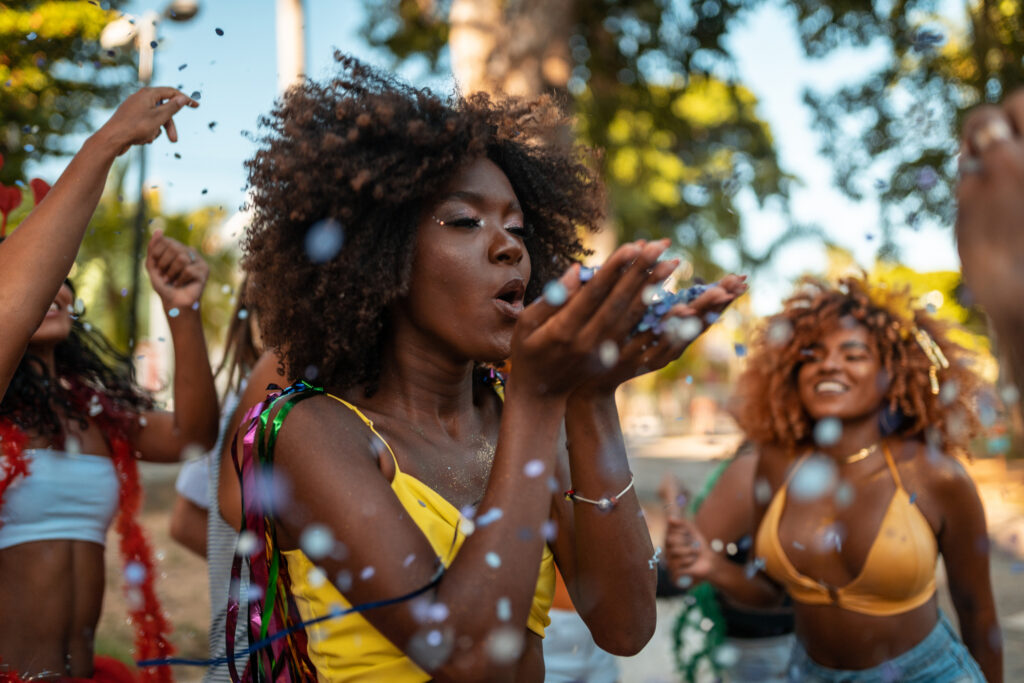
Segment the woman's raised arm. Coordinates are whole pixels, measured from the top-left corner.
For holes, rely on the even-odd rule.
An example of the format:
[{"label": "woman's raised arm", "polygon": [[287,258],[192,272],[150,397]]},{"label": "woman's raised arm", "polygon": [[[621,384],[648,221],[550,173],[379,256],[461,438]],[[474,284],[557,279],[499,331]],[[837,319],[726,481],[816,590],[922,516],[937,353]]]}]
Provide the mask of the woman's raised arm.
[{"label": "woman's raised arm", "polygon": [[146,88],[127,98],[106,124],[90,136],[43,200],[25,219],[16,231],[0,245],[0,270],[4,275],[4,284],[0,291],[0,396],[4,393],[24,353],[27,343],[41,321],[73,263],[86,228],[98,203],[110,168],[115,158],[135,144],[146,144],[155,139],[163,128],[172,142],[178,139],[172,116],[186,105],[194,107],[199,104],[173,88]]},{"label": "woman's raised arm", "polygon": [[199,304],[209,273],[209,265],[189,247],[156,231],[150,241],[147,251],[146,266],[154,289],[160,297],[169,324],[174,352],[174,412],[154,411],[145,414],[145,424],[139,424],[133,442],[144,460],[172,462],[179,460],[184,449],[193,444],[205,451],[213,447],[217,438],[219,414],[217,396],[204,335]]}]

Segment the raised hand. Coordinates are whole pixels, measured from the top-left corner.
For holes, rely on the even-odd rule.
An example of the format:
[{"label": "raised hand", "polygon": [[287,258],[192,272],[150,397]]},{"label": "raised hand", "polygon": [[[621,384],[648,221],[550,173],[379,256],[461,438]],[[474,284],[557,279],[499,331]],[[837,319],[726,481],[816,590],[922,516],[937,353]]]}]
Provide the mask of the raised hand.
[{"label": "raised hand", "polygon": [[667,519],[667,525],[664,546],[664,554],[665,564],[673,583],[681,587],[705,580],[710,574],[714,557],[713,552],[694,523],[686,517],[684,507],[686,496],[673,474],[667,472],[663,477],[658,489],[658,493],[665,507]]},{"label": "raised hand", "polygon": [[161,298],[164,308],[169,313],[176,308],[179,313],[191,309],[199,302],[209,274],[209,266],[194,250],[156,230],[151,239],[147,248],[146,267],[154,289]]},{"label": "raised hand", "polygon": [[185,106],[197,108],[199,103],[174,88],[164,87],[152,87],[139,90],[124,101],[97,134],[111,144],[118,155],[122,154],[133,145],[150,143],[160,135],[162,129],[166,130],[168,138],[171,142],[177,142],[178,136],[172,116]]}]

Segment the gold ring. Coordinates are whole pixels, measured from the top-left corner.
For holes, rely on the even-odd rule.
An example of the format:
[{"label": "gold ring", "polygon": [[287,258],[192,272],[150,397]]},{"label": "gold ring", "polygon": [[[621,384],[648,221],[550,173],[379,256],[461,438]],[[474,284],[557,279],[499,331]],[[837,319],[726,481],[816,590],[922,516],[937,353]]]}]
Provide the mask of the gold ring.
[{"label": "gold ring", "polygon": [[1006,121],[1001,118],[992,118],[985,122],[979,129],[975,131],[973,138],[974,145],[978,153],[982,153],[993,144],[999,142],[1008,141],[1013,138],[1013,133]]}]

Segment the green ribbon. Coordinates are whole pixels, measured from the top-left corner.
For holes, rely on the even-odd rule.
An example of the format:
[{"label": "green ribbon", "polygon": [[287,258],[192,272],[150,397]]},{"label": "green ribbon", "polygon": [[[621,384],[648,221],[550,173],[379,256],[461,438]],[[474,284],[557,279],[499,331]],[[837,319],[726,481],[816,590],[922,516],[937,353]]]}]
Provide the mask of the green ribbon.
[{"label": "green ribbon", "polygon": [[[257,462],[260,469],[259,483],[263,489],[264,502],[271,499],[271,478],[267,475],[272,465],[277,436],[285,419],[293,407],[302,401],[325,393],[323,389],[300,381],[290,387],[276,399],[260,415],[257,433]],[[269,620],[266,616],[271,613],[278,594],[278,580],[280,575],[281,555],[276,536],[276,526],[271,524],[267,528],[270,534],[273,549],[267,584],[267,591],[264,597],[263,616],[259,638],[264,639],[268,638]],[[288,607],[285,603],[283,617],[286,621],[288,617]],[[270,422],[270,415],[277,406],[281,406]],[[271,650],[271,662],[272,668],[276,664]],[[267,436],[268,422],[271,425]]]}]

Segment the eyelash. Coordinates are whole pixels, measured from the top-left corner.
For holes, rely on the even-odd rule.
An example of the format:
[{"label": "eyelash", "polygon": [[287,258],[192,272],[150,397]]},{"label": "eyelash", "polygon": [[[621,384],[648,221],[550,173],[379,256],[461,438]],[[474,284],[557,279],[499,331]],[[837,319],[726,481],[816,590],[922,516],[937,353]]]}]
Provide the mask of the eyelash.
[{"label": "eyelash", "polygon": [[[434,217],[434,220],[443,227],[454,227],[468,229],[474,229],[480,227],[484,222],[478,218],[470,217],[460,217],[449,220],[445,220]],[[528,231],[526,227],[522,225],[510,225],[505,227],[507,231],[515,235],[521,239],[525,239],[528,235]]]}]

